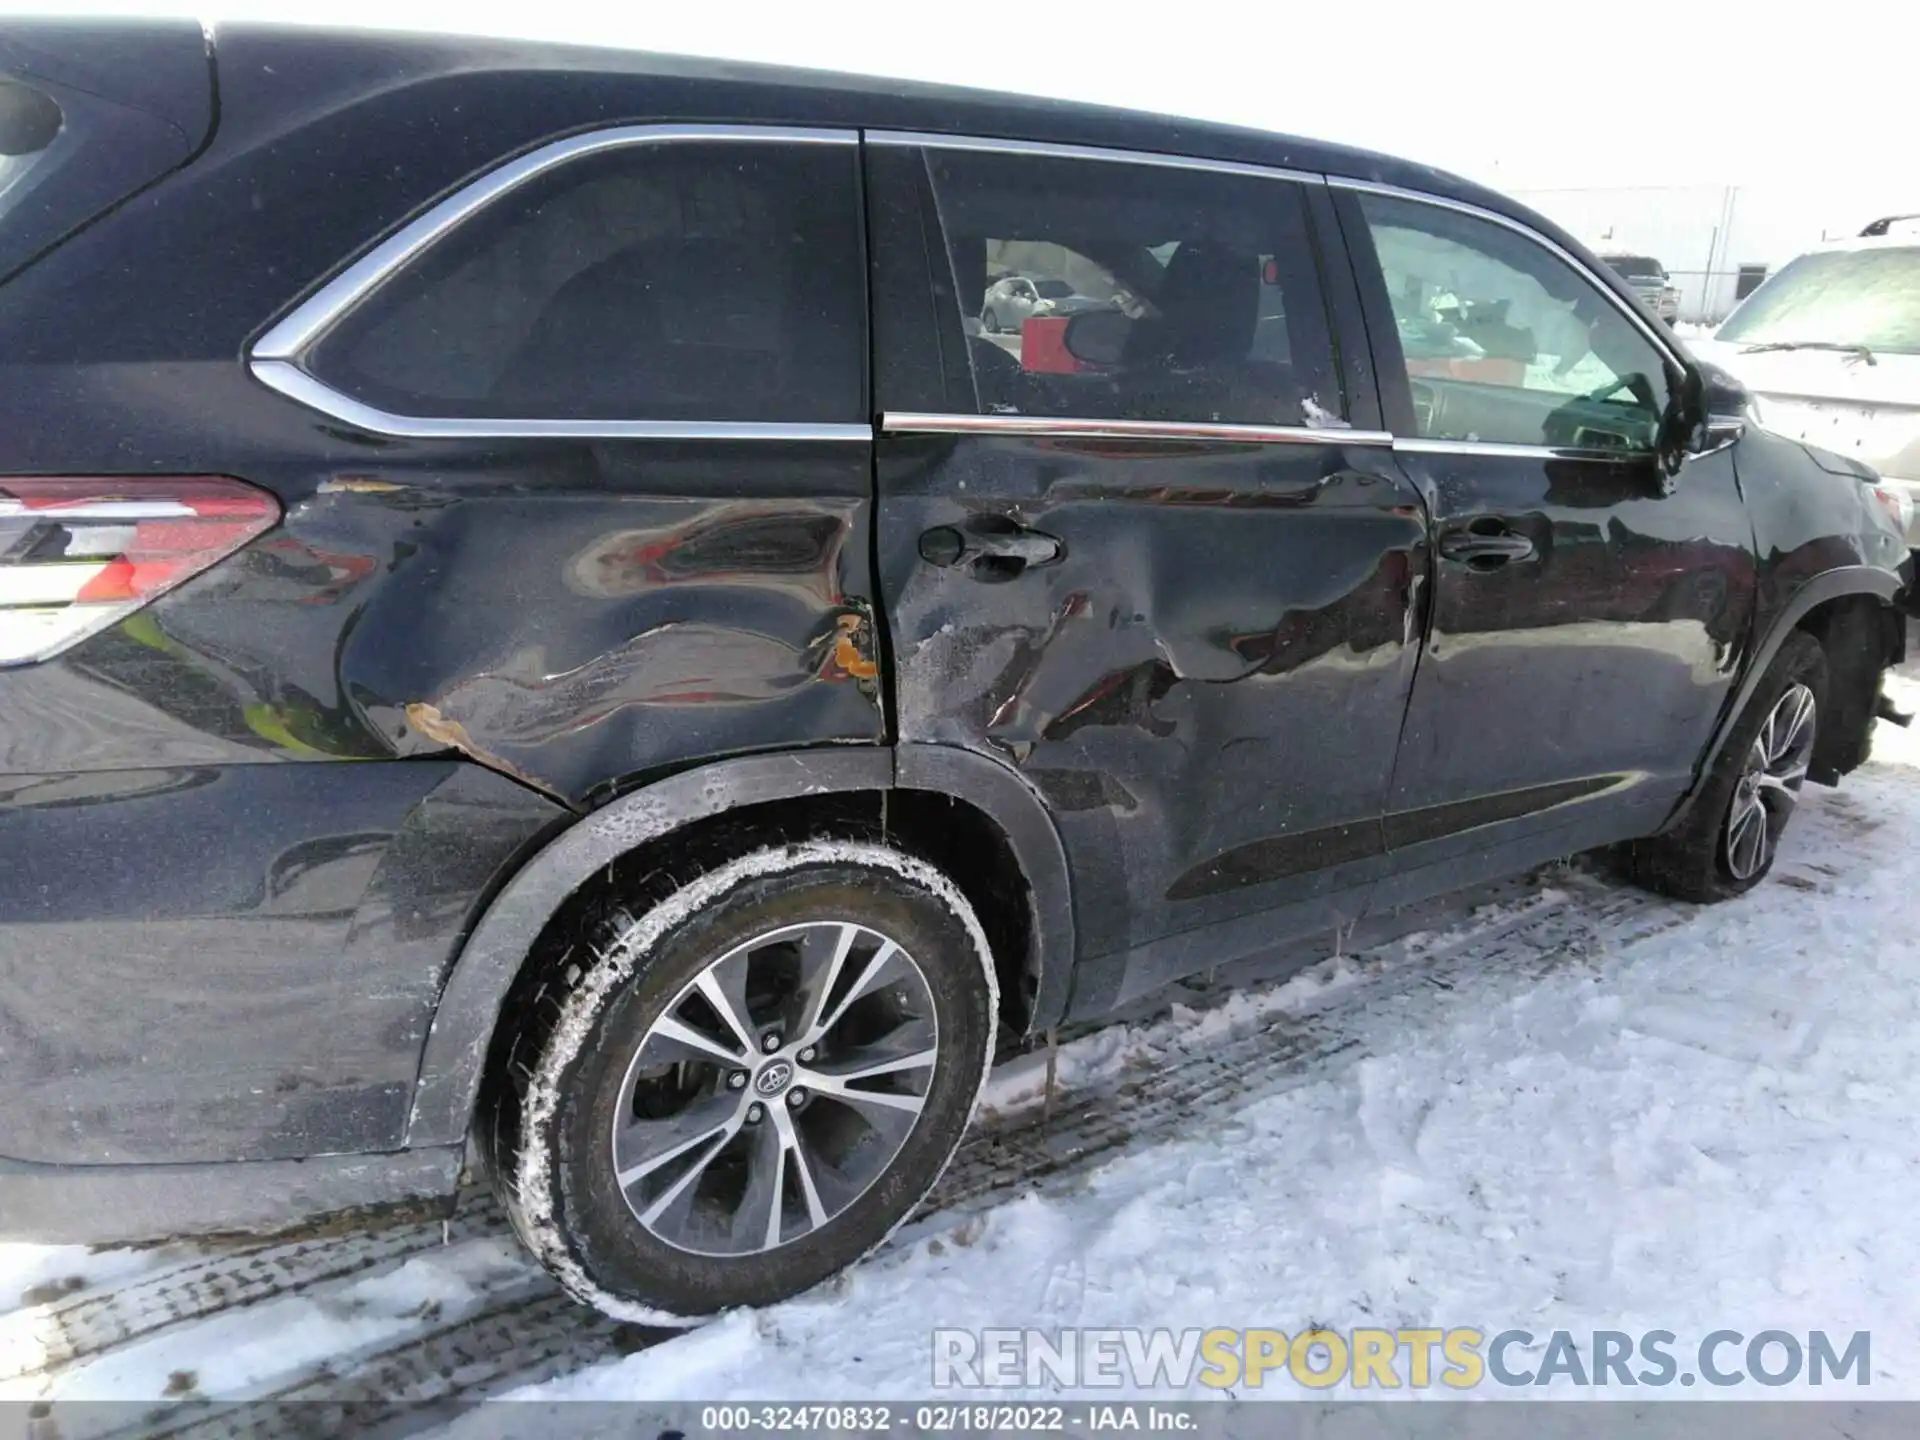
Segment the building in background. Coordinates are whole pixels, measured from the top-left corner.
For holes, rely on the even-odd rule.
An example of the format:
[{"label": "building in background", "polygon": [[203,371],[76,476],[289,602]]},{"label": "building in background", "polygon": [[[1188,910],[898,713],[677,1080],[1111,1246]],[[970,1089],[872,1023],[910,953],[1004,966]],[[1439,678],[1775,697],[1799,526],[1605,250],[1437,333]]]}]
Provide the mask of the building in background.
[{"label": "building in background", "polygon": [[1905,188],[1881,195],[1864,193],[1857,187],[1775,183],[1731,186],[1611,187],[1513,189],[1515,197],[1555,220],[1597,252],[1644,254],[1660,259],[1680,293],[1679,321],[1715,324],[1770,273],[1821,241],[1856,235],[1865,224],[1882,215],[1920,211],[1920,197]]}]

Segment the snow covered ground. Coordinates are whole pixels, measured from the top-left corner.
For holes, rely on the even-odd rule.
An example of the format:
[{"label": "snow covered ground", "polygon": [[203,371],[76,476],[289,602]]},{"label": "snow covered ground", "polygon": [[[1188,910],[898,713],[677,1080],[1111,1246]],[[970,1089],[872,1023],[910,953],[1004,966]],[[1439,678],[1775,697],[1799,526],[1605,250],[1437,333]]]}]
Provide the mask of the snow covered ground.
[{"label": "snow covered ground", "polygon": [[[1920,1399],[1920,952],[1913,857],[1920,852],[1920,736],[1881,725],[1873,761],[1836,792],[1810,788],[1771,881],[1743,901],[1702,910],[1643,895],[1583,866],[1561,867],[1392,939],[1357,938],[1350,953],[1283,981],[1223,973],[1156,1018],[1106,1027],[1063,1049],[1054,1108],[1042,1114],[1040,1061],[1015,1060],[991,1082],[988,1115],[928,1209],[879,1255],[809,1296],[672,1336],[596,1320],[570,1303],[516,1254],[495,1211],[480,1202],[452,1223],[229,1249],[180,1245],[139,1252],[0,1247],[0,1398],[45,1401],[67,1440],[129,1421],[86,1423],[76,1401],[333,1398],[365,1404],[507,1394],[529,1399],[927,1398],[935,1327],[1334,1328],[1460,1327],[1533,1334],[1506,1362],[1533,1370],[1552,1331],[1674,1331],[1683,1361],[1710,1331],[1871,1332],[1871,1388],[1848,1397]],[[1640,1389],[1635,1399],[1803,1394],[1804,1377],[1783,1390]],[[1278,1399],[1343,1393],[1302,1389],[1278,1374],[1260,1392]],[[1920,707],[1920,673],[1908,672],[1896,698]],[[452,1418],[454,1431],[483,1431],[485,1413]]]}]

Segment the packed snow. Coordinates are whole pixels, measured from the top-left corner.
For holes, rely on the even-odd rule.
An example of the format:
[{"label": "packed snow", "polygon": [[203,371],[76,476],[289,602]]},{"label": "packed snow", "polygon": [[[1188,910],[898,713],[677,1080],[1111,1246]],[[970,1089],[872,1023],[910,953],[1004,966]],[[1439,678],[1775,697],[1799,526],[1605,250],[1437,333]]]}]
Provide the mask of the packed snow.
[{"label": "packed snow", "polygon": [[[1872,761],[1837,791],[1809,788],[1771,880],[1748,898],[1709,909],[1645,900],[1585,865],[1567,867],[1449,926],[1329,959],[1303,973],[1092,1033],[1060,1049],[1053,1099],[1138,1086],[1143,1117],[1157,1075],[1236,1046],[1257,1058],[1273,1036],[1318,1036],[1305,1061],[1227,1076],[1174,1127],[1146,1125],[1106,1156],[919,1219],[844,1277],[783,1305],[730,1315],[597,1364],[513,1370],[485,1392],[532,1400],[920,1399],[932,1393],[933,1329],[1234,1328],[1475,1327],[1483,1332],[1674,1331],[1678,1354],[1712,1330],[1870,1333],[1871,1399],[1920,1397],[1920,1095],[1920,957],[1911,859],[1920,843],[1920,736],[1881,724]],[[447,1245],[345,1264],[322,1285],[156,1323],[69,1362],[72,1297],[128,1295],[205,1256],[194,1246],[113,1251],[0,1246],[0,1400],[253,1398],[356,1372],[405,1338],[488,1314],[511,1325],[532,1295],[563,1301],[497,1231],[463,1235],[456,1220]],[[1046,1058],[1028,1055],[992,1075],[982,1103],[1002,1123],[1046,1105]],[[1637,1391],[1636,1399],[1794,1394],[1786,1390]],[[305,1243],[302,1266],[368,1242],[345,1237]],[[1281,1379],[1262,1398],[1338,1395]],[[1059,1391],[1018,1387],[952,1397],[1004,1400]],[[1892,681],[1897,700],[1920,709],[1920,677]],[[490,1425],[485,1413],[453,1419],[456,1432]],[[1538,1367],[1540,1344],[1508,1357]],[[1155,1398],[1213,1395],[1196,1384]]]}]

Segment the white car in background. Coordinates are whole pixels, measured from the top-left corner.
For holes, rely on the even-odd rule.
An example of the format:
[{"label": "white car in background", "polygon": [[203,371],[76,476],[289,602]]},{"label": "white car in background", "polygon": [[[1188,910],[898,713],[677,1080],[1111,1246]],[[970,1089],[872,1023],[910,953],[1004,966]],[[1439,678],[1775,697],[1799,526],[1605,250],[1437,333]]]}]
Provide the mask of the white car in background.
[{"label": "white car in background", "polygon": [[1708,339],[1688,342],[1698,356],[1732,373],[1754,396],[1753,419],[1766,428],[1871,465],[1901,498],[1909,544],[1920,549],[1920,216],[1896,216],[1874,222],[1858,237],[1804,253],[1764,282]]}]

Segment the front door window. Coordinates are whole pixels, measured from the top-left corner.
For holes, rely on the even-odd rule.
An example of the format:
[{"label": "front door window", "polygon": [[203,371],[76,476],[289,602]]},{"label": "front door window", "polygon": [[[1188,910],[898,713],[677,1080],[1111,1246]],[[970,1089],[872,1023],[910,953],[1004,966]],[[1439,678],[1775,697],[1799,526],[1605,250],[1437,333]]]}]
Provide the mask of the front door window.
[{"label": "front door window", "polygon": [[1368,193],[1358,197],[1384,277],[1420,438],[1651,454],[1669,395],[1662,352],[1593,283],[1542,245],[1498,223],[1434,205]]}]

